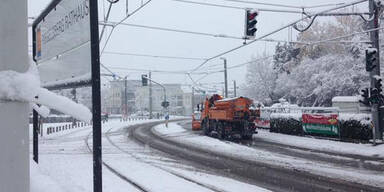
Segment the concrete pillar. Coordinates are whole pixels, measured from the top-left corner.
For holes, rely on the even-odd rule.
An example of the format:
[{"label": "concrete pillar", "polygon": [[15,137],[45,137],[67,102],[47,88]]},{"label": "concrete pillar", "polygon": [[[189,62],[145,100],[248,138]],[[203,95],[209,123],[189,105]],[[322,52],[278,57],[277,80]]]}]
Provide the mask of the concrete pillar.
[{"label": "concrete pillar", "polygon": [[[0,101],[0,171],[0,191],[29,192],[29,184],[30,180],[29,169],[29,131],[28,133],[29,104],[18,102]],[[19,72],[26,72],[28,68],[28,55],[27,22],[27,0],[2,0],[0,8],[0,71],[9,70],[13,70]]]}]

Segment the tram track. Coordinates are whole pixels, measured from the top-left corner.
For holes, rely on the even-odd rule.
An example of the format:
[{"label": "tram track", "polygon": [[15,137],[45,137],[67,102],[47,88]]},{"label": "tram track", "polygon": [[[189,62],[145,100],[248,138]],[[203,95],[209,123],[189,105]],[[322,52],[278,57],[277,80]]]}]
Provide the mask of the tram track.
[{"label": "tram track", "polygon": [[[208,185],[197,181],[184,175],[177,173],[177,172],[163,166],[157,165],[145,159],[133,154],[132,151],[128,151],[124,149],[114,142],[111,136],[115,135],[119,135],[111,130],[115,128],[110,128],[112,129],[107,130],[103,135],[106,139],[112,146],[120,151],[125,154],[140,162],[142,162],[173,175],[186,181],[207,189],[214,192],[229,192],[225,190],[212,185]],[[150,190],[146,189],[146,187],[141,185],[125,176],[124,175],[124,174],[115,169],[109,164],[104,161],[103,160],[103,165],[114,174],[120,178],[121,179],[129,183],[135,187],[137,189],[143,192],[150,192]],[[130,129],[125,128],[129,130],[133,128],[136,127],[149,126],[153,126],[160,123],[157,122],[156,123],[142,124],[129,126]],[[91,133],[86,137],[85,142],[87,147],[90,152],[92,152],[92,149],[91,149],[88,141],[92,133]]]},{"label": "tram track", "polygon": [[[142,186],[134,181],[128,178],[121,173],[117,170],[113,168],[107,163],[104,161],[102,161],[102,164],[110,171],[115,175],[124,181],[130,184],[138,190],[142,192],[151,192],[143,186]],[[89,144],[89,139],[92,134],[92,132],[90,132],[86,138],[85,140],[85,144],[87,147],[90,153],[92,153],[92,150]]]}]

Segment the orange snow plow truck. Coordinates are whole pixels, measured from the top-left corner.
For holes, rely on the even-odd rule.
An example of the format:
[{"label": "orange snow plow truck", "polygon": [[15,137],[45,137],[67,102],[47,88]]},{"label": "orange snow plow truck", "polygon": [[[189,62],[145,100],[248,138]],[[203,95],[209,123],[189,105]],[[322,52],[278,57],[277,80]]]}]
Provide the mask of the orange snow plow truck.
[{"label": "orange snow plow truck", "polygon": [[253,134],[256,133],[255,130],[254,120],[260,115],[259,111],[255,109],[252,109],[253,103],[251,99],[245,97],[241,97],[224,99],[219,95],[215,94],[205,101],[204,106],[202,110],[201,117],[201,128],[205,135],[214,136],[220,139],[234,139],[238,138],[245,139],[251,139]]}]

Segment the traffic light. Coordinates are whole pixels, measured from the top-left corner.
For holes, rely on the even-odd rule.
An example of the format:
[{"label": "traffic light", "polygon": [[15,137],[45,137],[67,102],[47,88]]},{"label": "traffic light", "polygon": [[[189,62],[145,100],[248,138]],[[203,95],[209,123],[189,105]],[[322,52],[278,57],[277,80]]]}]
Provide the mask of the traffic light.
[{"label": "traffic light", "polygon": [[375,83],[375,87],[378,91],[379,95],[382,91],[382,79],[377,79]]},{"label": "traffic light", "polygon": [[372,104],[379,104],[380,100],[380,94],[378,90],[379,89],[374,88],[372,90],[371,88],[370,98],[371,99],[369,99]]},{"label": "traffic light", "polygon": [[359,102],[364,104],[364,105],[368,106],[370,105],[369,96],[370,98],[369,89],[367,88],[363,89],[361,91],[362,94],[361,95],[363,98],[363,100],[359,100]]},{"label": "traffic light", "polygon": [[367,49],[366,50],[366,70],[367,72],[371,72],[376,66],[374,63],[376,60],[376,55],[377,49],[373,48],[369,48]]},{"label": "traffic light", "polygon": [[140,77],[142,77],[142,86],[148,86],[148,78],[146,74],[144,74]]},{"label": "traffic light", "polygon": [[255,33],[257,30],[256,26],[257,22],[256,17],[258,16],[258,12],[254,10],[246,10],[246,23],[245,28],[246,26],[245,33],[245,37],[248,38],[253,38],[255,37]]},{"label": "traffic light", "polygon": [[169,102],[167,101],[163,101],[161,104],[162,107],[167,108],[169,106]]}]

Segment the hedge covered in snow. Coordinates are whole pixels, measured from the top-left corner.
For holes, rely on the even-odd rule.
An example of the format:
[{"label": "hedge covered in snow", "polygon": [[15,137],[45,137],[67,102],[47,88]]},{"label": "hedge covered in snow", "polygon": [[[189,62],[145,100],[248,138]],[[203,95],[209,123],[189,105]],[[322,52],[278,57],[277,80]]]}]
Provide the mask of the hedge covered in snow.
[{"label": "hedge covered in snow", "polygon": [[[348,141],[354,140],[359,141],[367,141],[372,138],[372,129],[370,125],[371,118],[370,114],[346,114],[340,113],[338,119],[339,121],[340,139]],[[302,113],[275,113],[271,114],[270,123],[270,132],[280,133],[292,135],[302,135],[309,134],[304,132],[302,125]],[[319,135],[322,136],[328,136],[326,135]]]}]

